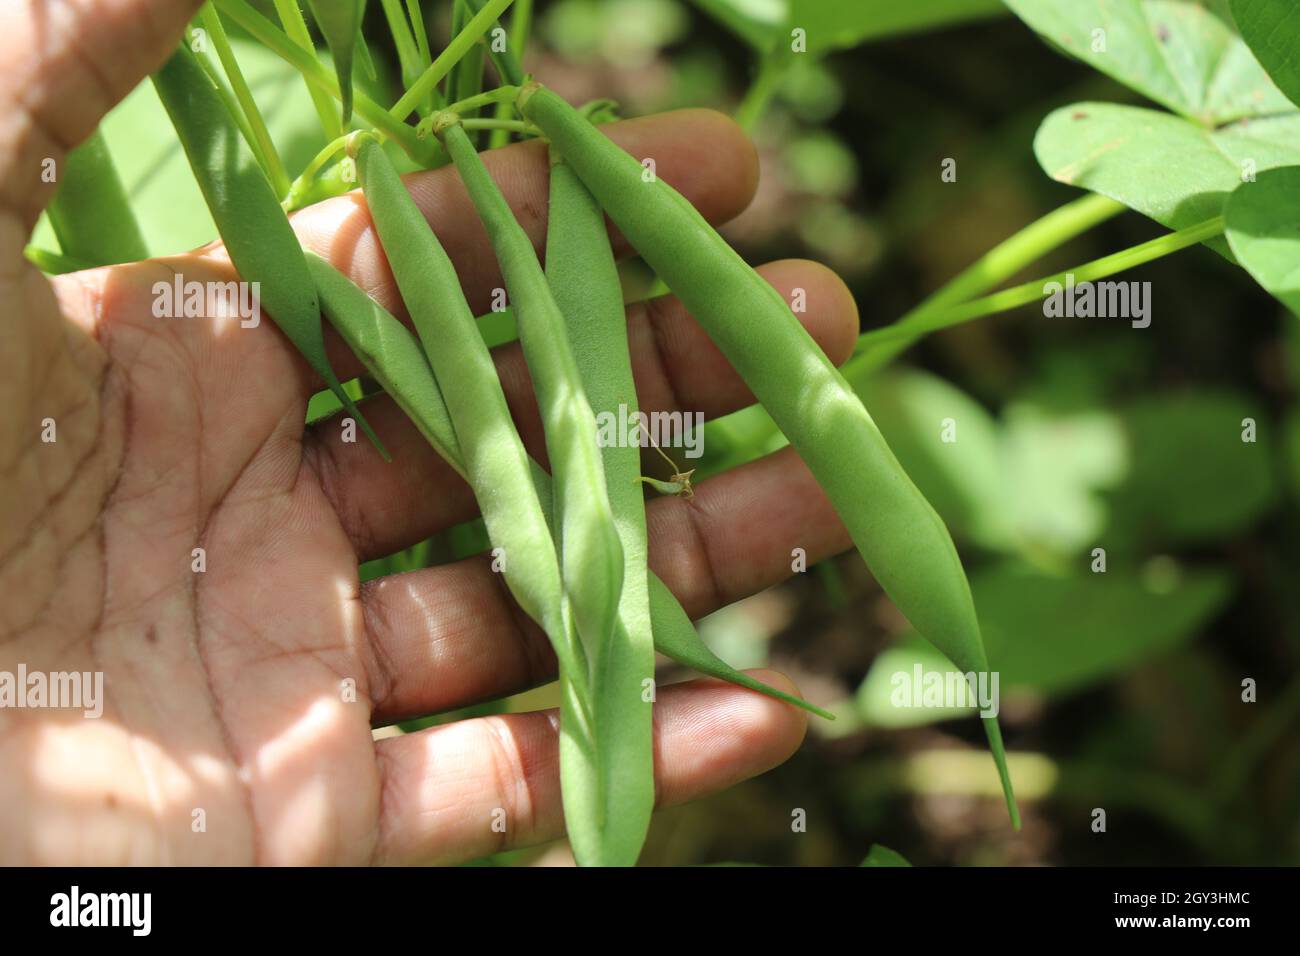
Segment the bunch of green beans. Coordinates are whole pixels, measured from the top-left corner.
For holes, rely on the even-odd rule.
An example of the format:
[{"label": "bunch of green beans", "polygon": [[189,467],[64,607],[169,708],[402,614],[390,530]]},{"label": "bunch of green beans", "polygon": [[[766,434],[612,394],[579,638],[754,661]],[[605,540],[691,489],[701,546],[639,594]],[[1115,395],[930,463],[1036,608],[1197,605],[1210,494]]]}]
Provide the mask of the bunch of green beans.
[{"label": "bunch of green beans", "polygon": [[[603,217],[607,214],[719,345],[821,482],[869,566],[907,618],[963,671],[988,669],[968,584],[948,531],[895,460],[864,407],[776,292],[740,259],[685,200],[597,131],[588,117],[521,73],[518,47],[493,51],[482,36],[510,0],[454,0],[456,38],[435,61],[413,32],[410,67],[422,62],[419,77],[378,124],[381,134],[333,135],[329,154],[347,143],[378,233],[418,338],[327,262],[300,249],[236,106],[183,46],[154,78],[240,278],[261,283],[268,313],[383,451],[326,360],[320,321],[322,313],[430,444],[471,485],[511,595],[546,634],[557,654],[561,692],[560,763],[564,808],[575,858],[585,865],[631,865],[644,843],[654,802],[652,720],[655,652],[830,718],[829,714],[733,670],[706,648],[683,608],[650,569],[639,445],[600,447],[595,413],[635,415],[637,408],[621,289]],[[449,258],[383,150],[378,135],[394,139],[427,164],[439,153],[411,148],[431,132],[455,164],[500,265],[536,395],[552,477],[528,456],[512,419],[496,369]],[[497,120],[473,119],[474,127],[542,133],[550,143],[551,166],[546,268],[485,167],[459,112],[499,106]],[[353,95],[350,76],[365,0],[308,0],[336,60],[337,83],[310,70],[313,93],[336,95],[346,124]],[[996,720],[985,722],[1014,824],[1019,823]],[[276,2],[298,46],[310,45],[296,5]],[[491,55],[503,86],[483,93],[484,56]],[[273,38],[236,0],[224,0],[229,8]],[[423,35],[419,3],[409,3],[410,28]],[[373,103],[357,93],[359,115],[377,117]],[[337,128],[339,113],[326,116],[317,97],[323,125]],[[401,12],[396,0],[384,0],[388,20]],[[515,24],[526,24],[531,10],[525,5]],[[512,107],[524,121],[504,122]]]},{"label": "bunch of green beans", "polygon": [[[726,243],[688,201],[657,177],[646,177],[641,164],[606,137],[562,98],[534,81],[522,88],[517,107],[562,154],[645,261],[682,301],[744,379],[822,485],[870,569],[907,619],[964,673],[986,672],[988,664],[968,582],[951,537],[939,516],[903,470],[858,397],[793,314],[789,304]],[[1014,826],[1019,820],[996,717],[983,719]]]},{"label": "bunch of green beans", "polygon": [[354,147],[362,187],[383,247],[430,364],[442,388],[466,476],[474,490],[491,540],[504,553],[506,582],[522,608],[547,631],[562,668],[574,674],[585,695],[586,662],[570,626],[554,544],[542,508],[530,480],[528,457],[515,429],[492,360],[481,337],[450,260],[377,141],[364,135]]},{"label": "bunch of green beans", "polygon": [[[448,334],[436,349],[424,349],[408,329],[326,261],[310,252],[305,257],[325,315],[370,373],[395,400],[437,452],[475,487],[493,542],[511,541],[507,580],[520,602],[546,628],[544,613],[527,594],[531,589],[546,606],[557,592],[554,546],[550,539],[552,482],[540,465],[523,456],[527,481],[520,486],[516,451],[523,452],[512,422],[496,403],[501,385],[480,338],[461,322],[447,322]],[[832,715],[731,668],[705,646],[684,610],[661,580],[649,573],[644,605],[637,594],[620,606],[620,642],[627,633],[627,651],[601,679],[608,682],[595,700],[594,723],[614,720],[609,733],[624,749],[615,775],[600,761],[585,723],[564,729],[562,783],[570,789],[564,801],[576,857],[585,864],[629,865],[635,861],[644,838],[653,801],[649,703],[642,701],[642,681],[653,672],[653,656],[637,643],[652,628],[654,649],[703,673],[758,691],[831,719]],[[376,160],[379,150],[359,163],[372,213],[392,248],[427,227],[397,179]],[[634,543],[645,523],[639,499],[621,512],[620,531],[628,530]],[[611,714],[628,693],[642,705],[629,718]],[[408,274],[423,258],[417,251],[393,271]],[[523,510],[529,537],[508,524]],[[429,285],[402,291],[423,304]],[[544,523],[538,530],[527,513],[536,501]],[[428,359],[435,354],[446,375],[437,379]],[[448,403],[467,406],[455,424]],[[448,310],[437,297],[432,305],[442,319]],[[581,720],[570,703],[565,720]],[[477,399],[490,409],[480,415],[473,405]],[[471,436],[462,445],[456,427]],[[463,388],[463,401],[447,398]],[[529,565],[526,573],[516,573],[521,561]]]},{"label": "bunch of green beans", "polygon": [[[442,391],[419,342],[403,324],[375,302],[366,293],[319,256],[309,252],[305,255],[324,314],[375,380],[381,384],[435,450],[462,478],[466,476],[461,450]],[[835,716],[804,700],[766,685],[729,666],[705,645],[688,616],[668,587],[652,571],[649,575],[649,608],[656,651],[701,673],[751,689],[831,720]],[[540,465],[529,458],[529,477],[549,527],[553,527],[551,476]]]}]

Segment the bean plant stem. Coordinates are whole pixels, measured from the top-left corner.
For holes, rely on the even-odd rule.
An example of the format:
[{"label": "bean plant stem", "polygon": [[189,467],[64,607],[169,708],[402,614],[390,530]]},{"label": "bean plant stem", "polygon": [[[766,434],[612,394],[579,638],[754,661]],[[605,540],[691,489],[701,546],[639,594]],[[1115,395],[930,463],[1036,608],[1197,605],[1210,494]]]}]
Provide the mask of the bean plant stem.
[{"label": "bean plant stem", "polygon": [[[316,59],[315,47],[313,43],[304,18],[296,0],[274,0],[275,7],[286,33],[293,42]],[[342,134],[341,119],[327,95],[316,86],[308,81],[308,89],[319,117],[326,140],[333,140]]]},{"label": "bean plant stem", "polygon": [[482,38],[505,9],[509,7],[513,0],[491,0],[473,17],[389,111],[390,115],[400,121],[410,114],[417,104],[430,94],[447,75],[455,64]]},{"label": "bean plant stem", "polygon": [[[522,64],[532,22],[533,0],[515,0],[509,30],[509,49],[517,61]],[[489,148],[498,148],[508,143],[511,130],[505,127],[495,127],[489,141]],[[513,103],[502,102],[497,104],[494,118],[500,121],[508,120],[513,114]]]},{"label": "bean plant stem", "polygon": [[1045,278],[1036,280],[942,311],[925,316],[922,320],[903,327],[897,323],[866,334],[861,341],[868,345],[902,339],[911,341],[923,335],[1034,302],[1045,297],[1044,286],[1051,282],[1064,283],[1070,275],[1075,283],[1097,280],[1127,270],[1200,243],[1221,234],[1224,229],[1224,218],[1220,216]]},{"label": "bean plant stem", "polygon": [[[428,64],[421,52],[420,46],[399,0],[380,0],[396,48],[403,85],[410,86],[420,75]],[[417,105],[424,110],[432,106],[427,99]]]},{"label": "bean plant stem", "polygon": [[524,121],[514,120],[500,120],[493,118],[470,118],[461,120],[461,125],[468,130],[504,130],[522,135],[537,136],[539,132],[536,127]]},{"label": "bean plant stem", "polygon": [[424,19],[419,0],[407,0],[407,8],[413,35],[418,53],[421,60],[426,65],[431,62],[432,56]]},{"label": "bean plant stem", "polygon": [[350,138],[355,134],[347,133],[330,142],[317,153],[298,177],[292,183],[282,202],[282,206],[288,211],[293,211],[305,204],[302,197],[311,187],[313,181],[319,172],[331,158],[346,147]]},{"label": "bean plant stem", "polygon": [[737,123],[746,131],[751,131],[766,108],[786,70],[787,59],[776,52],[768,52],[762,56],[757,72],[734,116]]},{"label": "bean plant stem", "polygon": [[[335,98],[341,99],[337,79],[312,55],[293,42],[270,21],[259,13],[245,0],[214,0],[219,9],[234,22],[238,24],[267,48],[293,66],[312,84]],[[357,114],[400,145],[412,158],[424,165],[428,166],[438,151],[435,145],[418,139],[413,128],[392,115],[380,105],[358,91],[355,96],[355,107]]]},{"label": "bean plant stem", "polygon": [[258,164],[264,171],[269,168],[267,160],[245,115],[221,70],[207,55],[196,56],[200,66],[211,81],[228,113],[235,121]]},{"label": "bean plant stem", "polygon": [[[919,327],[926,321],[960,303],[987,292],[1022,269],[1068,241],[1124,210],[1125,206],[1107,197],[1090,193],[1051,212],[1027,226],[995,247],[890,326],[894,329]],[[879,370],[908,348],[913,339],[901,337],[867,350],[866,335],[859,340],[851,365],[855,371],[869,374]]]},{"label": "bean plant stem", "polygon": [[202,23],[209,35],[255,143],[255,147],[278,197],[284,198],[290,186],[289,178],[260,111],[240,68],[218,12],[211,4],[205,4],[201,12]]}]

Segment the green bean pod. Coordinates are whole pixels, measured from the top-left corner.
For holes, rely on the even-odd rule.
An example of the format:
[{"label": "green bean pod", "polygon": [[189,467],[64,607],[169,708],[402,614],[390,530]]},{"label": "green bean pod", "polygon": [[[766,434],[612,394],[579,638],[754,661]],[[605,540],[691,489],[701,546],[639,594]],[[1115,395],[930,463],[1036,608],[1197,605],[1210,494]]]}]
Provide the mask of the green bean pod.
[{"label": "green bean pod", "polygon": [[[497,256],[519,328],[521,344],[533,381],[554,476],[554,502],[562,578],[588,663],[605,660],[615,639],[623,577],[622,547],[609,503],[594,416],[584,392],[561,316],[531,242],[488,173],[456,114],[448,113],[432,126],[456,164]],[[565,720],[562,712],[560,744],[562,795],[575,857],[584,866],[627,859],[611,856],[609,836],[620,833],[622,821],[609,815],[608,785],[626,777],[607,761],[621,759],[601,738],[612,730],[595,721],[585,724]],[[573,685],[583,677],[590,686],[602,676],[592,669],[585,674],[561,667],[562,701],[583,697]],[[585,698],[590,709],[607,700],[612,708],[642,707],[640,700],[615,699],[601,686]],[[617,843],[638,851],[643,834]]]},{"label": "green bean pod", "polygon": [[588,659],[600,659],[615,630],[623,575],[622,550],[609,502],[593,412],[583,390],[561,314],[532,245],[453,113],[447,115],[447,122],[433,128],[452,156],[487,232],[499,262],[518,325],[522,347],[537,394],[547,448],[554,477],[562,573]]},{"label": "green bean pod", "polygon": [[462,478],[467,477],[461,449],[441,390],[420,344],[403,324],[385,310],[349,279],[316,254],[309,251],[304,256],[318,296],[322,313],[372,376],[396,402],[434,449]]},{"label": "green bean pod", "polygon": [[[562,154],[638,252],[678,296],[740,374],[820,482],[873,574],[911,624],[964,672],[985,672],[988,664],[969,586],[955,547],[942,520],[902,468],[857,395],[795,317],[788,303],[727,244],[687,200],[611,141],[557,94],[533,82],[522,89],[517,106]],[[1014,826],[1020,823],[996,718],[983,719]]]},{"label": "green bean pod", "polygon": [[351,118],[353,97],[352,68],[355,49],[360,40],[360,33],[365,12],[366,0],[307,0],[313,15],[331,51],[339,84],[342,109],[342,124],[346,128]]},{"label": "green bean pod", "polygon": [[569,625],[555,543],[530,478],[529,459],[513,423],[496,371],[463,293],[453,265],[380,145],[369,136],[362,136],[355,149],[359,177],[378,235],[440,388],[461,453],[464,471],[475,493],[492,543],[504,551],[506,582],[522,608],[546,630],[563,669],[575,672],[580,693],[585,692],[586,662]]},{"label": "green bean pod", "polygon": [[66,256],[98,266],[141,260],[149,256],[129,201],[101,130],[96,130],[89,138],[67,155],[59,177],[59,186],[47,210],[50,223]]},{"label": "green bean pod", "polygon": [[[579,838],[573,839],[576,856],[611,865],[635,865],[646,835],[654,805],[652,726],[652,696],[645,692],[654,685],[654,652],[648,587],[647,538],[644,498],[636,481],[640,473],[640,446],[609,443],[600,449],[610,503],[623,554],[624,574],[613,639],[591,659],[595,697],[595,716],[607,826],[597,846],[579,847]],[[621,285],[600,207],[571,169],[553,154],[551,165],[545,274],[565,323],[582,386],[595,413],[609,415],[634,414],[637,410]]]},{"label": "green bean pod", "polygon": [[171,119],[232,262],[242,281],[259,283],[261,300],[275,323],[321,377],[386,459],[388,454],[351,397],[345,393],[326,356],[318,298],[301,247],[263,170],[256,164],[237,124],[226,110],[217,91],[188,48],[182,45],[153,77],[154,86]]},{"label": "green bean pod", "polygon": [[[324,314],[372,375],[390,394],[434,448],[463,478],[465,474],[460,448],[444,398],[420,343],[411,331],[330,264],[309,251],[306,256]],[[720,660],[702,641],[682,606],[663,582],[652,571],[649,575],[649,599],[656,651],[700,672],[759,692],[830,719],[834,716],[800,699],[757,681]],[[530,477],[549,527],[553,527],[551,476],[539,464],[529,458]]]}]

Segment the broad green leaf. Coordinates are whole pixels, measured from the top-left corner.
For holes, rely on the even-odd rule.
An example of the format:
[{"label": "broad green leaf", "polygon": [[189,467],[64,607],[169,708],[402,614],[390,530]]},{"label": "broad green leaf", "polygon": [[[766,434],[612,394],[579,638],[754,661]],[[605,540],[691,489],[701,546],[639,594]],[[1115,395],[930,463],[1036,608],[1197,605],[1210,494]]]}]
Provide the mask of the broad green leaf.
[{"label": "broad green leaf", "polygon": [[1300,167],[1292,166],[1264,172],[1255,182],[1243,182],[1230,196],[1225,210],[1227,240],[1238,261],[1264,289],[1277,298],[1295,314],[1300,316],[1300,208],[1296,203],[1300,193]]},{"label": "broad green leaf", "polygon": [[[970,581],[980,615],[990,663],[999,675],[999,695],[1003,701],[1009,691],[1031,691],[1054,696],[1080,690],[1131,669],[1137,663],[1170,650],[1202,632],[1227,603],[1234,589],[1230,574],[1221,570],[1181,571],[1160,560],[1140,571],[1116,565],[1104,573],[1080,572],[1066,577],[1052,576],[1012,562],[975,572]],[[898,707],[891,697],[903,681],[894,675],[910,675],[919,663],[924,673],[952,670],[952,665],[912,634],[875,661],[858,692],[858,708],[865,722],[885,726],[914,724],[954,717],[954,709]]]},{"label": "broad green leaf", "polygon": [[1041,167],[1055,180],[1109,196],[1175,230],[1221,215],[1228,195],[1245,179],[1271,168],[1300,164],[1300,112],[1244,121],[1211,130],[1162,111],[1112,104],[1086,102],[1062,108],[1049,115],[1038,130],[1034,148]]},{"label": "broad green leaf", "polygon": [[1269,78],[1236,32],[1225,0],[1005,0],[1013,12],[1048,41],[1078,59],[1183,116],[1209,128],[1243,118],[1287,112],[1295,108]]},{"label": "broad green leaf", "polygon": [[1100,492],[1122,478],[1126,453],[1123,433],[1113,415],[1102,413],[1066,416],[1050,415],[1029,404],[1010,407],[1001,423],[973,399],[948,382],[924,373],[902,369],[852,382],[904,468],[957,536],[997,550],[1075,554],[1105,527],[1108,512]]},{"label": "broad green leaf", "polygon": [[[1130,465],[1124,480],[1111,494],[1111,532],[1128,540],[1135,537],[1166,546],[1220,541],[1243,532],[1262,519],[1274,503],[1278,490],[1274,465],[1277,442],[1276,428],[1253,401],[1230,392],[1203,391],[1192,393],[1156,396],[1135,402],[1120,413],[1129,446]],[[1247,418],[1255,422],[1255,441],[1243,441]]]},{"label": "broad green leaf", "polygon": [[1109,513],[1102,491],[1121,481],[1128,459],[1122,428],[1114,415],[1103,411],[1070,415],[1052,415],[1032,404],[1010,406],[1005,415],[1002,447],[1003,495],[1020,549],[1025,553],[1071,555],[1088,548],[1107,524]]},{"label": "broad green leaf", "polygon": [[891,849],[880,844],[872,844],[866,857],[859,866],[866,867],[911,867],[910,863],[902,855]]},{"label": "broad green leaf", "polygon": [[[972,708],[953,706],[905,706],[907,698],[898,697],[902,682],[911,680],[919,664],[922,674],[945,673],[953,670],[953,666],[942,653],[913,635],[896,645],[885,649],[876,657],[856,693],[856,703],[858,714],[866,725],[888,728],[903,728],[923,725],[942,720],[968,716]],[[1001,662],[994,662],[993,666],[1001,666]]]},{"label": "broad green leaf", "polygon": [[1231,9],[1240,32],[1257,59],[1280,89],[1295,103],[1300,104],[1300,8],[1294,0],[1231,0]]}]

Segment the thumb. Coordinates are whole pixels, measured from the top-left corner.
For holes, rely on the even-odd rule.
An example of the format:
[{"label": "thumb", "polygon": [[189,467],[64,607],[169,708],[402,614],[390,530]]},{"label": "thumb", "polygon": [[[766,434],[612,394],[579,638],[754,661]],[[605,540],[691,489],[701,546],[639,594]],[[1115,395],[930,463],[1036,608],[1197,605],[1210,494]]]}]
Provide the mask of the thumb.
[{"label": "thumb", "polygon": [[[42,168],[51,159],[59,169],[67,153],[92,133],[103,116],[141,80],[165,61],[202,0],[8,0],[0,5],[0,214],[6,222],[0,254],[11,260],[19,257],[40,213],[52,197],[56,184],[43,182]],[[14,220],[21,229],[16,248],[12,248]]]}]

